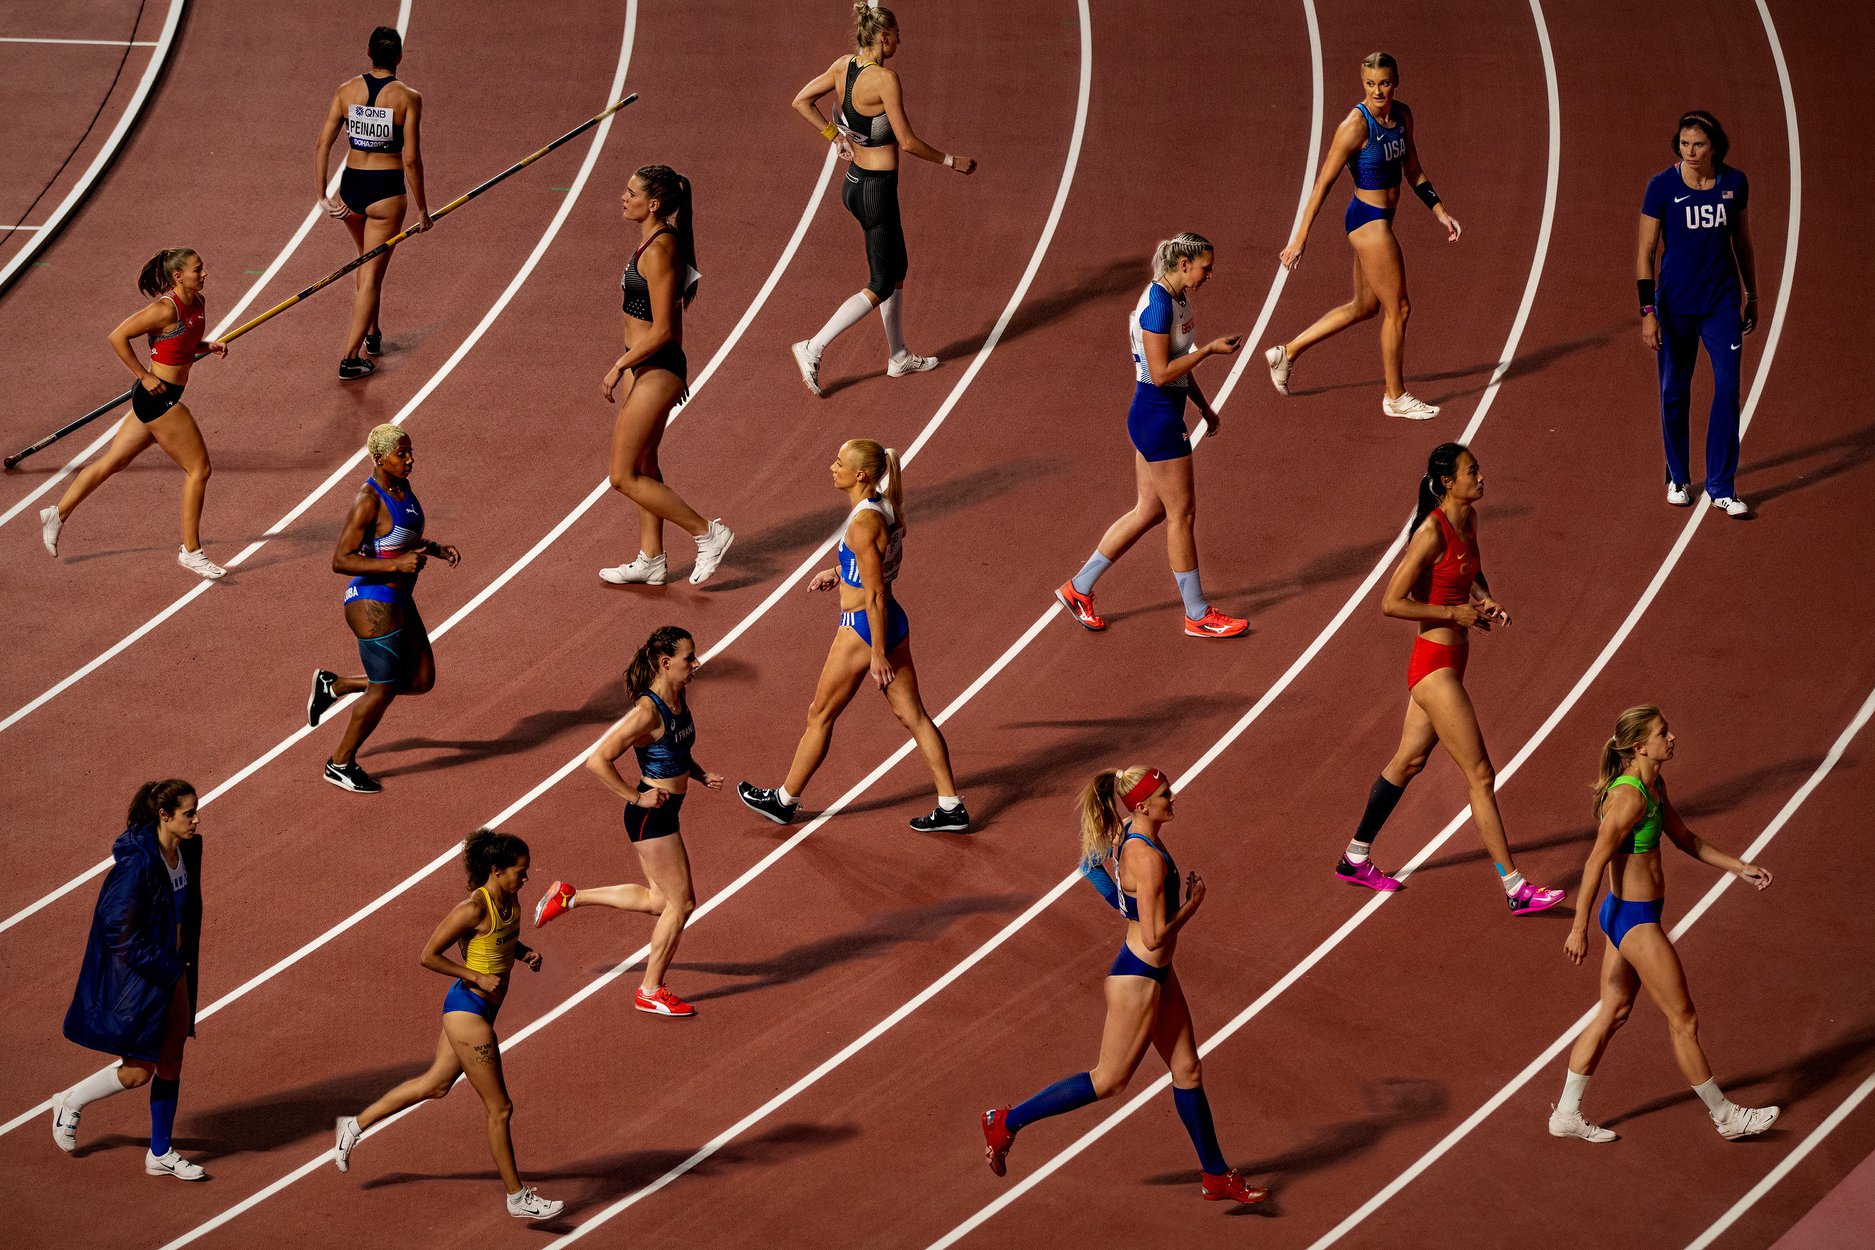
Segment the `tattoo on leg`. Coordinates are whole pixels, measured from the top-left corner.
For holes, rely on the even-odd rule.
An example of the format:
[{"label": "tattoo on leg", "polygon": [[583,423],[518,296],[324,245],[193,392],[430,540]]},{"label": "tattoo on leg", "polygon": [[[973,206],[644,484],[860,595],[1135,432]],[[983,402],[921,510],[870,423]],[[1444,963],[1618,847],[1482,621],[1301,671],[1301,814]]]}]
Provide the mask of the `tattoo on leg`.
[{"label": "tattoo on leg", "polygon": [[498,1043],[494,1042],[476,1044],[473,1048],[473,1054],[477,1061],[484,1064],[492,1065],[497,1061],[499,1056]]}]

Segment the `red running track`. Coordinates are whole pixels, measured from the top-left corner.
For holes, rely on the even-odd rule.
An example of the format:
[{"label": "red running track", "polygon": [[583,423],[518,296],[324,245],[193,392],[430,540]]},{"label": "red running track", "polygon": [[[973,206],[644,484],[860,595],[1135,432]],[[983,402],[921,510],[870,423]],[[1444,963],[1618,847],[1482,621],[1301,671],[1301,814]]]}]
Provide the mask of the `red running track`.
[{"label": "red running track", "polygon": [[[1563,142],[1554,229],[1544,255],[1544,63],[1530,14],[1491,5],[1385,32],[1422,123],[1422,156],[1467,226],[1450,250],[1412,209],[1402,214],[1416,313],[1410,368],[1422,395],[1452,405],[1430,433],[1372,416],[1373,336],[1356,330],[1307,360],[1287,404],[1254,367],[1201,450],[1207,583],[1256,633],[1239,647],[1176,646],[1172,588],[1150,543],[1102,583],[1114,628],[1102,637],[1053,620],[947,722],[979,833],[917,839],[902,821],[928,806],[928,779],[915,759],[866,790],[691,929],[672,983],[702,1008],[687,1024],[630,1011],[624,979],[550,1015],[644,940],[617,916],[566,921],[543,937],[547,971],[518,983],[503,1019],[523,1173],[568,1203],[566,1230],[658,1181],[978,951],[1048,893],[1072,864],[1068,799],[1092,768],[1142,757],[1185,773],[1315,640],[1381,557],[1431,437],[1470,421],[1534,269],[1539,274],[1516,360],[1472,442],[1488,469],[1485,527],[1494,585],[1518,615],[1515,630],[1484,640],[1469,682],[1501,767],[1589,669],[1670,555],[1687,517],[1659,503],[1649,369],[1626,314],[1626,267],[1641,180],[1661,164],[1651,126],[1691,98],[1730,127],[1752,182],[1762,291],[1777,291],[1790,221],[1784,106],[1756,11],[1727,5],[1686,56],[1664,15],[1550,13]],[[703,591],[604,589],[590,574],[625,545],[630,509],[609,498],[438,642],[438,688],[398,707],[366,754],[390,790],[372,805],[314,779],[336,727],[289,747],[208,807],[210,919],[203,997],[219,1000],[513,805],[575,756],[621,708],[618,670],[654,624],[678,619],[706,646],[756,610],[838,523],[825,460],[839,439],[864,432],[905,447],[944,409],[912,470],[907,578],[920,675],[933,708],[948,704],[1006,653],[1126,496],[1119,330],[1154,238],[1191,226],[1220,244],[1221,276],[1199,299],[1205,332],[1249,330],[1308,167],[1311,65],[1304,11],[1222,6],[1198,45],[1140,46],[1147,8],[1103,6],[1092,16],[1092,106],[1057,229],[1007,329],[961,392],[970,361],[1042,240],[1074,128],[1079,29],[1071,5],[1036,16],[1028,40],[985,39],[1003,11],[981,3],[906,13],[901,62],[920,130],[984,164],[975,180],[904,176],[913,266],[908,327],[936,373],[888,382],[869,325],[830,353],[825,402],[797,390],[784,347],[854,286],[857,240],[838,204],[825,201],[771,296],[667,443],[669,472],[742,534],[724,574]],[[1708,521],[1586,693],[1503,786],[1512,837],[1532,875],[1574,885],[1594,745],[1628,703],[1662,703],[1683,740],[1675,790],[1698,828],[1741,851],[1814,771],[1873,685],[1868,555],[1842,540],[1844,515],[1866,514],[1868,435],[1835,316],[1853,267],[1835,258],[1810,195],[1782,338],[1747,440],[1741,485],[1761,515],[1750,525]],[[734,40],[728,8],[639,10],[628,87],[641,99],[537,269],[462,365],[409,418],[433,529],[472,558],[422,589],[434,626],[571,513],[599,477],[610,418],[594,394],[623,239],[610,201],[625,173],[648,158],[691,172],[699,192],[705,295],[691,316],[691,360],[723,343],[785,250],[819,162],[784,103],[839,30],[814,5]],[[1374,1245],[1489,1244],[1513,1211],[1520,1241],[1569,1246],[1623,1229],[1628,1244],[1686,1245],[1812,1130],[1872,1068],[1863,925],[1824,865],[1870,795],[1868,743],[1858,737],[1762,859],[1779,874],[1761,896],[1731,891],[1682,940],[1706,1035],[1728,1088],[1787,1104],[1779,1130],[1758,1144],[1722,1145],[1680,1094],[1657,1017],[1637,1013],[1591,1093],[1625,1142],[1603,1151],[1541,1131],[1559,1061],[1350,1237]],[[1593,1000],[1553,917],[1513,923],[1499,913],[1470,828],[1206,1061],[1227,1149],[1274,1196],[1256,1236],[1308,1245],[1411,1164],[1535,1058]],[[600,1243],[923,1245],[941,1237],[1095,1127],[1118,1103],[1026,1132],[1007,1182],[983,1171],[972,1122],[1091,1060],[1111,922],[1083,890],[1069,892],[820,1080],[591,1236]],[[453,866],[425,878],[207,1018],[191,1049],[179,1144],[210,1168],[209,1186],[159,1186],[134,1171],[145,1119],[138,1099],[89,1112],[78,1161],[52,1156],[38,1115],[0,1139],[0,1156],[26,1177],[21,1215],[61,1223],[69,1244],[164,1244],[261,1191],[327,1146],[332,1119],[419,1066],[435,1030],[435,979],[413,965],[436,913],[460,892]],[[319,503],[229,580],[6,733],[10,915],[96,862],[125,793],[144,776],[181,772],[209,788],[292,732],[309,664],[348,653],[325,552],[345,491]],[[1407,640],[1371,597],[1183,794],[1176,847],[1212,886],[1179,963],[1204,1036],[1265,992],[1365,902],[1329,879],[1332,856],[1377,763],[1391,751]],[[209,539],[266,528],[400,408],[471,331],[565,195],[580,150],[530,171],[393,265],[387,313],[424,327],[365,389],[326,382],[344,297],[335,292],[206,367],[198,409],[220,468]],[[427,24],[416,0],[407,73],[438,106],[428,141],[439,195],[536,145],[604,95],[619,54],[620,14],[584,14],[524,39],[493,20]],[[479,1109],[464,1093],[374,1134],[343,1177],[323,1166],[209,1238],[332,1243],[539,1236],[497,1224]],[[175,474],[153,460],[111,483],[54,566],[22,520],[7,528],[12,619],[57,617],[20,643],[0,680],[9,710],[69,673],[181,590],[166,555]],[[264,266],[305,211],[286,193],[348,55],[246,66],[242,40],[322,46],[235,11],[197,22],[123,169],[163,169],[205,92],[303,73],[250,157],[228,162],[230,257]],[[983,1245],[1177,1229],[1201,1243],[1242,1240],[1229,1212],[1195,1203],[1189,1148],[1163,1096],[1074,1158],[974,1234]],[[797,587],[705,667],[698,690],[700,757],[769,784],[788,755],[832,610]],[[96,198],[0,316],[88,327],[29,367],[61,411],[121,383],[95,343],[149,247],[120,242],[145,227],[139,196]],[[7,1116],[96,1067],[56,1035],[94,885],[2,932]],[[577,776],[548,787],[504,822],[534,844],[537,877],[631,878],[611,802]],[[1867,1112],[1853,1116],[1727,1234],[1725,1245],[1769,1245],[1871,1150]],[[705,903],[785,837],[721,795],[693,802],[690,846]],[[1802,119],[1819,116],[1863,20],[1775,11]],[[1161,152],[1166,110],[1139,104],[1177,83],[1177,114],[1206,118],[1204,173],[1180,185],[1177,221],[1141,202],[1141,154]],[[901,741],[877,700],[850,712],[809,804],[832,804]],[[1346,255],[1332,230],[1288,283],[1264,342],[1345,290]],[[1350,5],[1318,6],[1331,117],[1379,31]],[[1383,842],[1396,864],[1462,804],[1449,765],[1427,773]],[[180,215],[211,212],[223,165],[166,193]],[[284,294],[343,242],[318,230],[278,283]],[[1670,869],[1676,914],[1710,875],[1686,862]],[[348,47],[370,18],[329,13],[326,47]],[[30,439],[47,423],[9,411],[2,432]],[[476,71],[492,48],[526,67]]]}]

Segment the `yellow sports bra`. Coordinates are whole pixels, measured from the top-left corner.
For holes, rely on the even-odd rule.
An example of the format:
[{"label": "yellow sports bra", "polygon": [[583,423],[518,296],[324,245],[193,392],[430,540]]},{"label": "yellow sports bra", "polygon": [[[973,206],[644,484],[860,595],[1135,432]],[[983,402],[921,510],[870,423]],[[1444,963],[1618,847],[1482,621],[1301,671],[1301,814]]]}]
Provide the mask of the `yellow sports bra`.
[{"label": "yellow sports bra", "polygon": [[511,969],[519,926],[519,902],[505,916],[497,909],[487,888],[477,887],[491,918],[491,930],[486,934],[473,934],[464,944],[464,964],[475,973],[498,976],[505,975]]}]

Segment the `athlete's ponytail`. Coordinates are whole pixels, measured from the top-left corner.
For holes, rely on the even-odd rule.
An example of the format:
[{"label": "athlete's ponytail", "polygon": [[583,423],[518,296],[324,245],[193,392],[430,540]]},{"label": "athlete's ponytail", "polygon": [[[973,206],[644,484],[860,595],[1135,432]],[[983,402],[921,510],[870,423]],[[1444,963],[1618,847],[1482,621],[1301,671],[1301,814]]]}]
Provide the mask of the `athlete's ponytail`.
[{"label": "athlete's ponytail", "polygon": [[896,17],[891,10],[865,0],[856,0],[853,6],[855,22],[854,39],[856,49],[863,51],[877,42],[884,32],[897,29]]},{"label": "athlete's ponytail", "polygon": [[484,827],[471,834],[463,843],[463,860],[469,887],[473,889],[484,885],[492,873],[511,866],[530,855],[528,845],[520,837]]},{"label": "athlete's ponytail", "polygon": [[147,296],[156,297],[173,288],[175,275],[180,272],[188,260],[198,255],[193,249],[181,247],[164,249],[151,257],[141,269],[137,281],[138,290]]},{"label": "athlete's ponytail", "polygon": [[1214,246],[1207,238],[1194,232],[1187,231],[1159,243],[1154,251],[1152,275],[1155,281],[1162,279],[1182,260],[1197,258],[1214,252]]},{"label": "athlete's ponytail", "polygon": [[684,307],[689,306],[696,292],[697,283],[689,278],[689,272],[698,269],[694,238],[692,190],[690,181],[667,165],[646,165],[635,172],[644,187],[646,196],[658,202],[660,217],[668,221],[676,234],[681,300]]},{"label": "athlete's ponytail", "polygon": [[872,483],[873,493],[883,496],[890,508],[893,519],[902,529],[904,525],[904,510],[902,490],[902,474],[898,452],[870,439],[852,439],[843,445],[842,451],[849,464]]},{"label": "athlete's ponytail", "polygon": [[1081,791],[1078,800],[1082,858],[1084,863],[1096,863],[1117,855],[1123,826],[1129,813],[1123,812],[1121,798],[1148,773],[1148,766],[1135,765],[1115,770],[1103,770],[1095,775]]},{"label": "athlete's ponytail", "polygon": [[1419,480],[1416,512],[1409,534],[1416,532],[1419,526],[1433,510],[1439,507],[1448,489],[1444,479],[1456,477],[1458,458],[1469,450],[1461,443],[1449,442],[1435,447],[1429,456],[1425,475]]},{"label": "athlete's ponytail", "polygon": [[625,681],[629,697],[635,700],[647,691],[658,672],[658,659],[676,656],[680,642],[693,641],[688,631],[673,625],[666,625],[655,630],[633,656],[628,666]]},{"label": "athlete's ponytail", "polygon": [[1597,819],[1601,818],[1605,797],[1612,783],[1625,772],[1635,753],[1651,734],[1655,723],[1663,717],[1657,706],[1640,705],[1626,710],[1618,717],[1614,735],[1607,740],[1601,750],[1598,780],[1594,792],[1593,812]]},{"label": "athlete's ponytail", "polygon": [[157,824],[161,816],[174,813],[183,798],[196,796],[197,792],[188,781],[173,778],[168,780],[147,782],[139,788],[129,806],[126,821],[126,828]]}]

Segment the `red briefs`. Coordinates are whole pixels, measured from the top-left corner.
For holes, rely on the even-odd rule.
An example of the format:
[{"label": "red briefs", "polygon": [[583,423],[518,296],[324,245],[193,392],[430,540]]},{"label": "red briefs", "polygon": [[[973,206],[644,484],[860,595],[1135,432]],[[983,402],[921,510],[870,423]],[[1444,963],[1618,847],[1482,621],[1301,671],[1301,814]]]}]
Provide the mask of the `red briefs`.
[{"label": "red briefs", "polygon": [[1407,683],[1409,691],[1430,674],[1442,668],[1453,668],[1462,682],[1467,662],[1469,646],[1468,641],[1451,644],[1437,643],[1419,635],[1415,640],[1407,673]]}]

